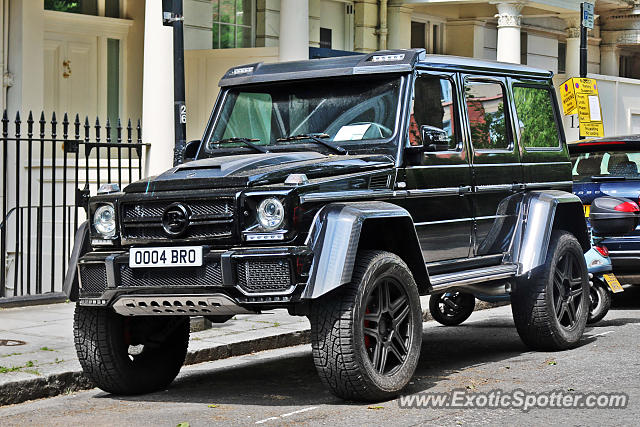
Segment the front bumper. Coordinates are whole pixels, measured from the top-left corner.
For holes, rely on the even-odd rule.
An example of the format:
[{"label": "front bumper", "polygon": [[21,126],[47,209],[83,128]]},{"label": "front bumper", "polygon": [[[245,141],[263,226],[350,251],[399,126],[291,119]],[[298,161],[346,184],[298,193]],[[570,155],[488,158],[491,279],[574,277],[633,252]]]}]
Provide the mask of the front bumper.
[{"label": "front bumper", "polygon": [[[129,251],[107,252],[91,252],[84,255],[78,262],[80,305],[111,306],[124,297],[135,295],[144,303],[144,296],[174,296],[183,298],[187,296],[207,298],[227,297],[242,307],[282,307],[298,301],[307,281],[307,274],[304,270],[311,256],[307,247],[243,248],[225,251],[213,250],[205,246],[203,250],[203,266],[196,267],[129,268]],[[168,315],[176,307],[169,307],[165,310]],[[173,305],[177,301],[163,301]]]}]

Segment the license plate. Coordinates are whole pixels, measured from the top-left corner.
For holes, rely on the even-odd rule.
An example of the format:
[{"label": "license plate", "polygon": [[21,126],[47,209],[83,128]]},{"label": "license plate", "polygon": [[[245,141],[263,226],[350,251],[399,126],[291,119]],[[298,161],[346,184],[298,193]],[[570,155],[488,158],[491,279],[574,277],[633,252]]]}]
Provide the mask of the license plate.
[{"label": "license plate", "polygon": [[625,291],[624,290],[620,283],[614,274],[610,273],[612,274],[604,274],[603,276],[609,287],[613,293],[617,293]]},{"label": "license plate", "polygon": [[129,265],[131,268],[152,267],[189,266],[202,266],[202,255],[203,251],[201,246],[184,246],[182,247],[167,247],[145,248],[131,248],[129,256]]},{"label": "license plate", "polygon": [[583,206],[584,210],[585,217],[587,217],[588,219],[590,212],[590,205],[585,205]]}]

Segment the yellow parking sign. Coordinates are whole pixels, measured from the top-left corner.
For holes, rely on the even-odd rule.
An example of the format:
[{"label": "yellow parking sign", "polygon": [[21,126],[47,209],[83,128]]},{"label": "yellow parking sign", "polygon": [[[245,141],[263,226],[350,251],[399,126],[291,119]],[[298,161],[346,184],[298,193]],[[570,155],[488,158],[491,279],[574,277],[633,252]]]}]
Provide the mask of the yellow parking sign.
[{"label": "yellow parking sign", "polygon": [[563,83],[560,88],[560,92],[564,115],[578,114],[580,126],[580,135],[586,137],[600,137],[604,136],[604,128],[597,84],[597,80],[586,78],[572,78]]}]

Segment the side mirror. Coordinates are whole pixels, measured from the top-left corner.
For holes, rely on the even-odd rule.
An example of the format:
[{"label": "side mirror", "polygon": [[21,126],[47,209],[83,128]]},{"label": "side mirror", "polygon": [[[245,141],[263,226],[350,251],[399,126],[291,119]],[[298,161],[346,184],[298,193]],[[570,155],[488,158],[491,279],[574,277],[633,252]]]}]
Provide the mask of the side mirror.
[{"label": "side mirror", "polygon": [[444,151],[448,150],[449,146],[449,138],[447,132],[444,130],[433,126],[425,125],[421,125],[420,130],[421,136],[425,149],[423,150],[429,152]]},{"label": "side mirror", "polygon": [[194,140],[187,142],[184,148],[183,153],[183,162],[186,162],[194,160],[196,158],[201,142],[200,140]]},{"label": "side mirror", "polygon": [[635,201],[618,197],[604,196],[595,199],[591,205],[589,218],[593,234],[600,237],[608,237],[621,236],[629,233],[636,229],[640,220],[640,209]]}]

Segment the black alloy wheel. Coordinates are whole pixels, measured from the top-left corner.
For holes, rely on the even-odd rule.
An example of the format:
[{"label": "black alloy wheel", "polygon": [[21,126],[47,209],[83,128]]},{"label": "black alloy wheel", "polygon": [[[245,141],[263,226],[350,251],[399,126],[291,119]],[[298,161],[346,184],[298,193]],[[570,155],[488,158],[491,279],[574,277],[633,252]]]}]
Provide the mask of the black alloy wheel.
[{"label": "black alloy wheel", "polygon": [[382,375],[391,375],[399,369],[406,359],[413,335],[413,324],[410,320],[410,308],[407,293],[394,277],[382,277],[374,285],[367,299],[365,314],[362,322],[364,342],[370,361],[377,372]]},{"label": "black alloy wheel", "polygon": [[473,312],[475,307],[475,298],[472,294],[461,292],[444,292],[446,293],[431,294],[429,298],[429,305],[430,313],[434,320],[446,326],[455,326],[460,324],[467,320]]},{"label": "black alloy wheel", "polygon": [[583,309],[582,299],[586,297],[583,293],[583,280],[581,274],[581,268],[578,260],[574,253],[570,252],[566,252],[560,259],[556,266],[553,279],[553,290],[552,297],[556,315],[559,322],[565,329],[573,329],[581,315],[580,311]]}]

